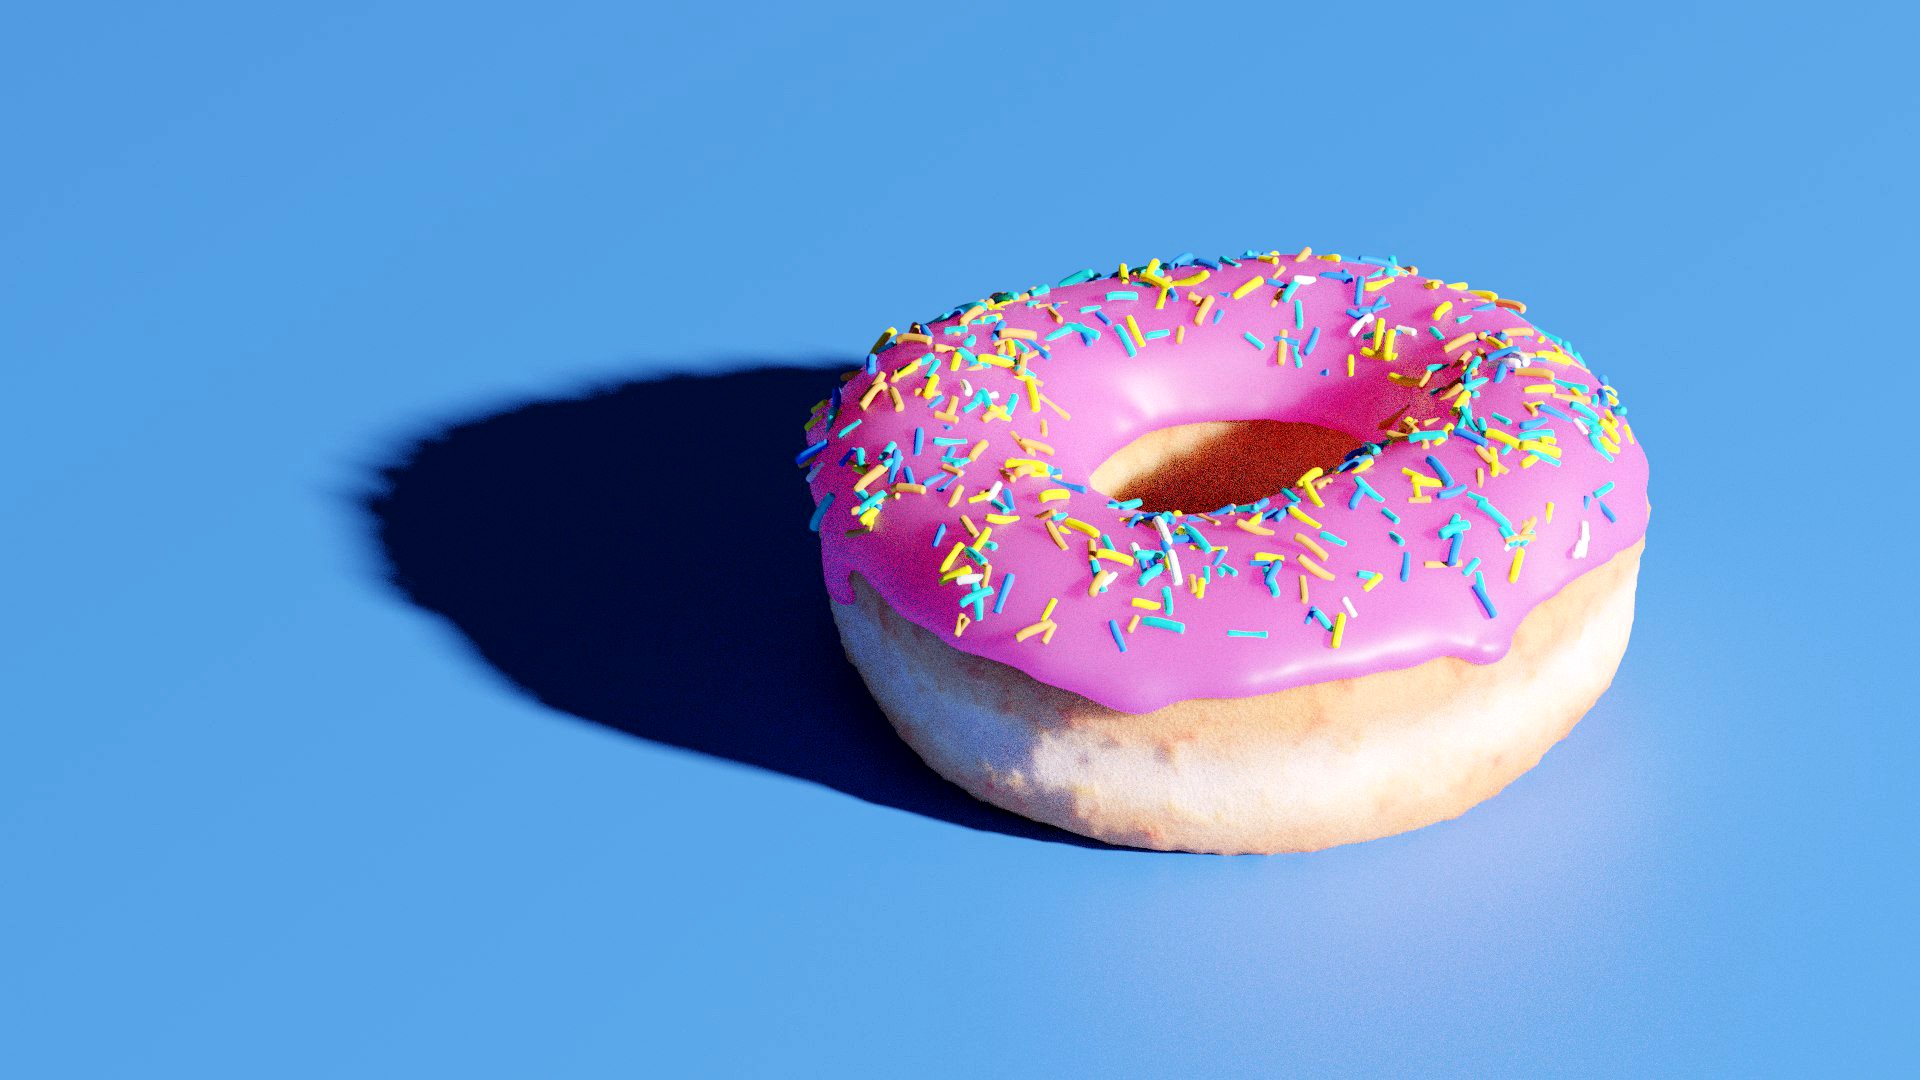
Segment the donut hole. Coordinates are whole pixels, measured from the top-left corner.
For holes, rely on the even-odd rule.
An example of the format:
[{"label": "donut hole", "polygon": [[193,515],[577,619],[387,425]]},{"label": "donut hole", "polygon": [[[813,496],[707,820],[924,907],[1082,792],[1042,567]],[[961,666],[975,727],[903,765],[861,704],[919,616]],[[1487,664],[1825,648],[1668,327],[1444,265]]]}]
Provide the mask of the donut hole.
[{"label": "donut hole", "polygon": [[1138,498],[1144,511],[1210,512],[1229,504],[1247,504],[1273,496],[1316,466],[1331,471],[1359,442],[1351,435],[1313,424],[1264,420],[1200,422],[1157,429],[1140,436],[1103,461],[1089,477],[1093,489],[1121,501]]}]

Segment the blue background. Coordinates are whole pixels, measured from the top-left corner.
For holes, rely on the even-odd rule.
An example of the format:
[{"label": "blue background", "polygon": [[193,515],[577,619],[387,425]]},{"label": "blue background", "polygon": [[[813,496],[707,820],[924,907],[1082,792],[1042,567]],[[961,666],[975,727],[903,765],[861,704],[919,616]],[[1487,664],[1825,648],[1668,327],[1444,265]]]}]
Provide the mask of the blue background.
[{"label": "blue background", "polygon": [[[0,1070],[15,1076],[1172,1075],[1291,1073],[1882,1072],[1913,1063],[1912,533],[1912,136],[1909,8],[1646,5],[1159,5],[1089,16],[974,3],[937,12],[725,5],[399,9],[48,5],[11,10],[0,80],[0,487],[6,572],[0,606]],[[1521,299],[1621,385],[1653,460],[1655,510],[1633,645],[1612,691],[1540,768],[1456,823],[1311,856],[1225,859],[1100,849],[960,801],[903,757],[834,652],[788,455],[820,377],[723,369],[852,362],[883,326],[1092,264],[1297,244],[1398,257]],[[765,580],[665,590],[645,565],[654,505],[716,515],[763,503]]]}]

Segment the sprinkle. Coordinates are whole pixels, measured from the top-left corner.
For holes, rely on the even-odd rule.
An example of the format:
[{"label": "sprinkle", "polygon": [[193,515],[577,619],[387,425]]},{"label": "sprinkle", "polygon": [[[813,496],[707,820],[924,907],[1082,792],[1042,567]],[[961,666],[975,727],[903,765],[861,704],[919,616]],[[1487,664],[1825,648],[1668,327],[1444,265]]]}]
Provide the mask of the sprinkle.
[{"label": "sprinkle", "polygon": [[1337,649],[1341,647],[1345,627],[1349,616],[1341,612],[1336,618],[1333,626],[1330,647]]},{"label": "sprinkle", "polygon": [[1497,617],[1497,611],[1487,595],[1483,582],[1477,580],[1472,586],[1472,590],[1489,619]]},{"label": "sprinkle", "polygon": [[1141,622],[1146,625],[1179,633],[1184,633],[1186,628],[1185,623],[1157,616],[1146,616],[1141,618]]},{"label": "sprinkle", "polygon": [[1109,619],[1107,625],[1111,635],[1118,649],[1122,653],[1127,652],[1127,646],[1123,637],[1118,623],[1114,620]]},{"label": "sprinkle", "polygon": [[1305,556],[1296,557],[1296,563],[1323,580],[1336,580],[1334,575]]},{"label": "sprinkle", "polygon": [[835,493],[829,492],[815,508],[810,518],[808,525],[810,531],[819,532],[823,518],[835,499]]},{"label": "sprinkle", "polygon": [[1267,283],[1265,277],[1255,276],[1242,284],[1232,291],[1231,297],[1236,300],[1240,299]]},{"label": "sprinkle", "polygon": [[1250,332],[1243,332],[1243,338],[1251,344],[1256,349],[1264,350],[1265,344],[1259,337]]},{"label": "sprinkle", "polygon": [[1015,579],[1015,574],[1009,570],[1003,577],[993,603],[992,610],[995,615],[1002,612]]},{"label": "sprinkle", "polygon": [[1269,637],[1269,632],[1265,630],[1238,630],[1230,629],[1225,632],[1229,638],[1242,638],[1265,639]]}]

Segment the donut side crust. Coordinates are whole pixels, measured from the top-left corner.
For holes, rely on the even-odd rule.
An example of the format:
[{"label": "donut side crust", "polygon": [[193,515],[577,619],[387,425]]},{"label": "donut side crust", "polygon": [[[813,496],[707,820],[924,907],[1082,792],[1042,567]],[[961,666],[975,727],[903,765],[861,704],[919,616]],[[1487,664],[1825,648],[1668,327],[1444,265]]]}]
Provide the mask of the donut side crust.
[{"label": "donut side crust", "polygon": [[1142,715],[1125,713],[1034,679],[1006,664],[965,653],[897,613],[856,573],[854,604],[830,604],[847,654],[900,736],[938,773],[987,803],[1109,843],[1153,849],[1232,854],[1310,851],[1404,832],[1457,816],[1508,786],[1565,736],[1611,683],[1629,638],[1643,539],[1565,586],[1521,620],[1508,655],[1487,665],[1444,656],[1415,666],[1243,698],[1186,700]]}]

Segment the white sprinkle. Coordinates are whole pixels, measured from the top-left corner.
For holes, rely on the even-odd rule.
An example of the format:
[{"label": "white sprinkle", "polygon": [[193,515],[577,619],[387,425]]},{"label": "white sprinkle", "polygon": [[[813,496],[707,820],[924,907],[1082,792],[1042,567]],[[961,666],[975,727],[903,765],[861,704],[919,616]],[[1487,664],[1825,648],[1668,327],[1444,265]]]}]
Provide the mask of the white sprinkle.
[{"label": "white sprinkle", "polygon": [[1588,521],[1583,519],[1581,523],[1580,534],[1571,556],[1575,559],[1583,559],[1587,557],[1590,540],[1590,530]]},{"label": "white sprinkle", "polygon": [[994,501],[1002,491],[1003,481],[996,481],[989,490],[984,501],[990,503]]},{"label": "white sprinkle", "polygon": [[1373,313],[1367,313],[1349,327],[1348,333],[1350,337],[1356,337],[1368,326],[1374,321],[1375,317]]},{"label": "white sprinkle", "polygon": [[1183,584],[1182,571],[1169,529],[1163,516],[1155,516],[1154,521],[1158,532],[1162,540],[1174,586],[1178,587]]},{"label": "white sprinkle", "polygon": [[1305,285],[1314,283],[1319,279],[1314,275],[1296,275],[1290,279],[1294,284]]},{"label": "white sprinkle", "polygon": [[973,585],[983,580],[983,575],[979,573],[970,573],[961,576],[955,579],[955,584],[968,585]]},{"label": "white sprinkle", "polygon": [[1342,596],[1342,602],[1350,618],[1357,620],[1358,614],[1350,598],[1346,596]]}]

